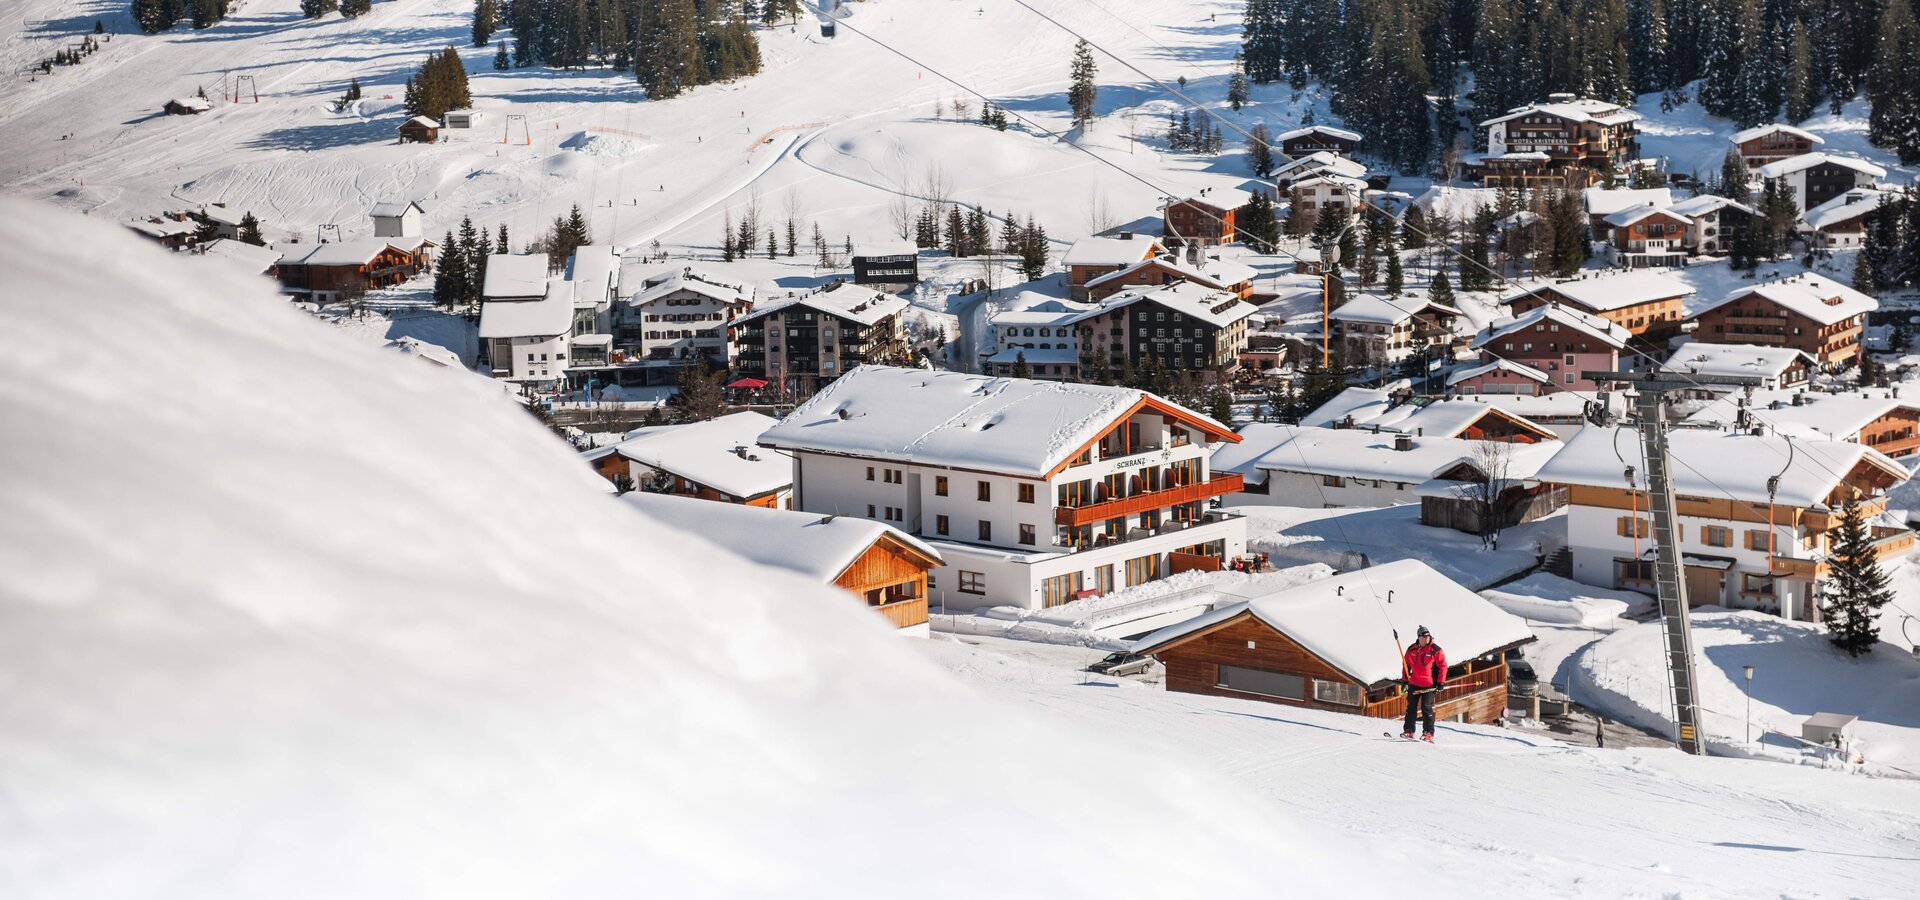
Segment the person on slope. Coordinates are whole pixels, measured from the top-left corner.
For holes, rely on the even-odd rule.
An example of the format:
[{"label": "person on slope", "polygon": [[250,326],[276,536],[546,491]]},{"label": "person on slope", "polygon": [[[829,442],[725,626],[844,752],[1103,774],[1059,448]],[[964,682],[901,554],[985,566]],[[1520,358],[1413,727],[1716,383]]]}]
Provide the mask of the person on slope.
[{"label": "person on slope", "polygon": [[1413,739],[1417,715],[1423,727],[1421,739],[1431,743],[1435,729],[1435,697],[1444,688],[1447,665],[1444,651],[1435,643],[1431,634],[1425,626],[1418,627],[1416,642],[1406,650],[1403,661],[1404,679],[1408,692],[1402,738]]}]

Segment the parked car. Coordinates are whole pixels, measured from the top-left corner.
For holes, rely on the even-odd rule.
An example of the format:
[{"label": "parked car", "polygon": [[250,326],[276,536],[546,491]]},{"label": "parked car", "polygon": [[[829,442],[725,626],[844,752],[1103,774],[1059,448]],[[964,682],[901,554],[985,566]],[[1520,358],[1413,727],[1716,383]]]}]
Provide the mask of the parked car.
[{"label": "parked car", "polygon": [[1514,697],[1522,698],[1531,697],[1537,692],[1538,686],[1537,674],[1531,664],[1525,660],[1519,648],[1508,649],[1505,659],[1508,674],[1509,694]]},{"label": "parked car", "polygon": [[1152,656],[1135,654],[1128,652],[1115,652],[1088,666],[1087,671],[1118,677],[1144,674],[1150,670],[1156,662]]}]

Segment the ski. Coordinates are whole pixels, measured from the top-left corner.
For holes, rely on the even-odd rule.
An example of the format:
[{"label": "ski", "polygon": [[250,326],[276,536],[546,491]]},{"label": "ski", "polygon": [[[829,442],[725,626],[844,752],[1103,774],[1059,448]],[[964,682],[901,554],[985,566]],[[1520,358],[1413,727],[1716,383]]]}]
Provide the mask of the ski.
[{"label": "ski", "polygon": [[1424,741],[1417,737],[1406,737],[1402,735],[1390,732],[1383,732],[1383,737],[1400,741],[1404,741],[1418,743],[1434,743],[1431,741]]}]

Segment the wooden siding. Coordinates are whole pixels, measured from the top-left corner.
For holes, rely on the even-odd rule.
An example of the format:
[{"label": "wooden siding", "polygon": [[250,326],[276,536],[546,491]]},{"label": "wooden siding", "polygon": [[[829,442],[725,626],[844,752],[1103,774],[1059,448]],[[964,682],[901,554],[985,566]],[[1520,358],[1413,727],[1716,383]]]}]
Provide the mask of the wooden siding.
[{"label": "wooden siding", "polygon": [[927,574],[938,562],[890,535],[878,540],[851,563],[834,579],[833,584],[860,597],[901,628],[926,623]]},{"label": "wooden siding", "polygon": [[1237,473],[1220,473],[1206,481],[1155,491],[1144,492],[1132,496],[1079,507],[1060,506],[1056,510],[1056,524],[1075,527],[1097,523],[1109,519],[1225,495],[1241,491],[1244,486],[1243,476]]},{"label": "wooden siding", "polygon": [[[1225,665],[1251,668],[1355,685],[1364,693],[1364,687],[1248,613],[1186,642],[1172,646],[1155,653],[1166,669],[1166,690],[1235,698],[1265,700],[1278,703],[1359,714],[1363,707],[1324,703],[1310,699],[1294,701],[1218,687],[1218,666]],[[1307,695],[1311,698],[1311,681],[1307,682]]]}]

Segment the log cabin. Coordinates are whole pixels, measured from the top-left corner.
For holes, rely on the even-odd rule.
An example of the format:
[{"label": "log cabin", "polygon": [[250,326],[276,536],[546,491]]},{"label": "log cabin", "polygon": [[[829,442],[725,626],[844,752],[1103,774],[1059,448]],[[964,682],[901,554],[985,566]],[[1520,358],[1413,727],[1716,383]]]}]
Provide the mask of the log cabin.
[{"label": "log cabin", "polygon": [[1406,712],[1401,647],[1424,625],[1449,658],[1447,685],[1435,701],[1435,719],[1485,725],[1500,720],[1507,706],[1506,650],[1536,640],[1525,623],[1417,560],[1403,560],[1346,573],[1277,592],[1247,596],[1197,617],[1153,632],[1136,642],[1134,652],[1155,655],[1164,665],[1166,690],[1242,699],[1398,720]]},{"label": "log cabin", "polygon": [[890,525],[862,518],[708,502],[688,497],[632,492],[620,498],[636,510],[677,531],[694,533],[761,565],[794,573],[820,584],[835,586],[859,599],[906,636],[925,637],[929,634],[927,597],[930,573],[944,561],[936,549]]}]

